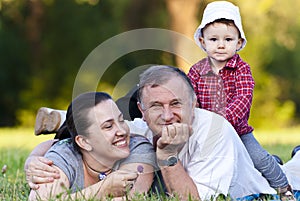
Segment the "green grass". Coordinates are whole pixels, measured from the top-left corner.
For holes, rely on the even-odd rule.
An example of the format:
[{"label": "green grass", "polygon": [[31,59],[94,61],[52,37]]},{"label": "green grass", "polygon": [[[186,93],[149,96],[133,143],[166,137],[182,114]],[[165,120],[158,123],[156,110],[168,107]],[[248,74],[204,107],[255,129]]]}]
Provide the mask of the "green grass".
[{"label": "green grass", "polygon": [[[26,159],[30,152],[36,145],[45,140],[52,139],[54,135],[48,135],[34,136],[34,132],[33,129],[16,128],[2,128],[0,131],[0,168],[7,164],[7,171],[3,174],[0,175],[0,200],[27,200],[29,189],[25,181],[25,175],[23,170],[23,166]],[[293,147],[300,144],[300,128],[294,128],[278,131],[266,131],[258,130],[253,133],[258,140],[271,154],[279,155],[285,163],[289,158]],[[153,197],[148,200],[160,200],[154,197]]]}]

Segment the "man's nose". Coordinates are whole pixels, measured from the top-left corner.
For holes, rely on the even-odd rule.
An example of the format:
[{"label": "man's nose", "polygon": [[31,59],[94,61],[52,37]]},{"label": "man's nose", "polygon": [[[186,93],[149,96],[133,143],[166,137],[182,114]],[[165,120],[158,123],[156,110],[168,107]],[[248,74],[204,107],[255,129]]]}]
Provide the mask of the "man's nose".
[{"label": "man's nose", "polygon": [[174,116],[172,109],[168,106],[167,106],[163,108],[162,119],[167,122],[168,121],[170,121]]}]

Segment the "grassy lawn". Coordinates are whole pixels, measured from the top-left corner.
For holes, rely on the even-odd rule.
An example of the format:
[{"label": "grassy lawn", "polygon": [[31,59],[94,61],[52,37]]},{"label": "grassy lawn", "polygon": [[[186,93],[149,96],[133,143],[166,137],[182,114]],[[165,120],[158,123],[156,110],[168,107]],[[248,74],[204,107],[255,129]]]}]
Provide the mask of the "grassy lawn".
[{"label": "grassy lawn", "polygon": [[[27,196],[29,192],[29,189],[25,181],[25,177],[23,167],[26,158],[32,149],[39,143],[54,137],[54,135],[48,135],[34,136],[34,130],[25,128],[2,128],[0,131],[0,169],[5,165],[7,166],[6,172],[0,175],[0,200],[27,200]],[[258,140],[271,154],[275,154],[281,157],[284,162],[289,160],[293,147],[300,144],[300,128],[293,128],[277,131],[269,131],[257,130],[253,133]]]}]

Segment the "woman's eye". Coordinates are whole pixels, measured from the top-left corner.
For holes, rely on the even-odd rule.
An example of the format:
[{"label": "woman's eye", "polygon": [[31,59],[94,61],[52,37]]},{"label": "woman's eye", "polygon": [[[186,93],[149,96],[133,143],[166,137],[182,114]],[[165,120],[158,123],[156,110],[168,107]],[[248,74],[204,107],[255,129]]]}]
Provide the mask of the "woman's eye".
[{"label": "woman's eye", "polygon": [[109,129],[112,128],[112,124],[107,124],[103,126],[105,129]]}]

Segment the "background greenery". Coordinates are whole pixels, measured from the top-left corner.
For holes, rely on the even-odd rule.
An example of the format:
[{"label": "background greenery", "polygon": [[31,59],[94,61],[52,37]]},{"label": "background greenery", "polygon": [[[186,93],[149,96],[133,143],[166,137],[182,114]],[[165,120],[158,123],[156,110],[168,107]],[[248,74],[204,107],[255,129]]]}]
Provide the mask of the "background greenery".
[{"label": "background greenery", "polygon": [[[106,0],[0,0],[0,93],[4,95],[0,100],[0,127],[19,125],[33,127],[36,110],[42,106],[64,109],[71,100],[74,80],[83,61],[92,50],[106,40],[125,31],[141,28],[163,28],[182,33],[191,39],[194,31],[200,22],[203,10],[210,1],[196,0],[122,0],[118,1]],[[254,99],[251,115],[251,124],[256,128],[274,129],[294,126],[299,124],[300,108],[300,74],[298,68],[300,61],[299,53],[300,31],[300,16],[295,8],[300,8],[300,1],[296,0],[283,1],[275,0],[235,0],[231,1],[240,7],[244,28],[248,42],[246,48],[240,52],[241,56],[251,65],[256,84]],[[101,80],[101,90],[110,92],[116,83],[129,71],[139,66],[151,63],[168,64],[180,67],[187,71],[191,64],[185,64],[173,55],[159,51],[142,50],[134,52],[122,57],[112,64]]]},{"label": "background greenery", "polygon": [[[82,63],[91,51],[103,42],[118,34],[134,29],[145,28],[163,28],[181,33],[189,38],[193,38],[193,33],[200,22],[203,10],[211,0],[108,0],[0,0],[0,92],[2,96],[0,100],[0,135],[0,168],[7,164],[7,172],[0,174],[0,200],[27,200],[28,188],[26,184],[23,169],[24,161],[34,146],[40,142],[53,137],[52,135],[33,137],[33,130],[35,115],[38,108],[44,106],[62,109],[66,108],[72,97],[72,91],[75,78]],[[255,136],[270,153],[278,155],[285,161],[289,159],[292,148],[300,143],[299,127],[300,107],[300,73],[298,67],[300,63],[299,51],[300,47],[300,16],[297,10],[300,6],[300,0],[281,1],[277,0],[231,0],[239,6],[248,43],[246,47],[240,53],[244,60],[251,65],[256,84],[250,122],[255,128]],[[174,65],[183,69],[187,72],[191,64],[185,63],[175,56],[164,52],[151,50],[135,51],[124,56],[113,63],[98,84],[102,86],[101,90],[111,92],[117,82],[129,71],[139,66],[153,63]],[[190,50],[190,55],[195,52]],[[205,56],[203,52],[200,58]],[[115,98],[123,94],[117,94]]]}]

